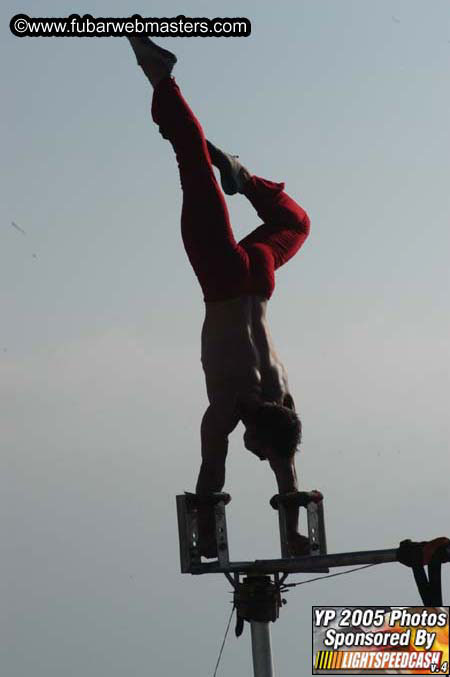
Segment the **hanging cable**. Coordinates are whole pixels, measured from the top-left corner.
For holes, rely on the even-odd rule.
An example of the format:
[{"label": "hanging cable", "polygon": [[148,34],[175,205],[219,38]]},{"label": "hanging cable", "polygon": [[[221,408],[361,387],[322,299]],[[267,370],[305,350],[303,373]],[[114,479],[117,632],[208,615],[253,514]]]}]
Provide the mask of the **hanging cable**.
[{"label": "hanging cable", "polygon": [[234,611],[235,609],[235,605],[233,604],[232,610],[229,618],[224,637],[220,650],[219,654],[215,668],[213,675],[213,677],[216,677],[217,670],[219,665],[224,647],[229,629]]}]

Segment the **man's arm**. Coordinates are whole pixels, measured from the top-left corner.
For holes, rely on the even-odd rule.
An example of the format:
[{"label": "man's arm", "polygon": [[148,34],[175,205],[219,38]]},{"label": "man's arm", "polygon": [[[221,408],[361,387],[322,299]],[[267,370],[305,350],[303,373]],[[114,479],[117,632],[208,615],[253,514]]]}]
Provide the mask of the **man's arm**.
[{"label": "man's arm", "polygon": [[276,477],[279,493],[286,493],[298,491],[298,483],[295,465],[295,457],[283,459],[270,459],[270,465]]},{"label": "man's arm", "polygon": [[203,495],[222,491],[225,481],[225,464],[228,448],[228,436],[236,426],[239,420],[237,414],[215,405],[210,405],[204,414],[201,426],[201,448],[202,462],[196,488],[196,494]]},{"label": "man's arm", "polygon": [[[289,459],[270,460],[270,465],[276,477],[279,493],[282,494],[298,491],[298,483],[295,465],[295,456]],[[290,506],[285,509],[286,515],[286,525],[288,534],[288,538],[292,538],[298,531],[299,508],[294,506]]]}]

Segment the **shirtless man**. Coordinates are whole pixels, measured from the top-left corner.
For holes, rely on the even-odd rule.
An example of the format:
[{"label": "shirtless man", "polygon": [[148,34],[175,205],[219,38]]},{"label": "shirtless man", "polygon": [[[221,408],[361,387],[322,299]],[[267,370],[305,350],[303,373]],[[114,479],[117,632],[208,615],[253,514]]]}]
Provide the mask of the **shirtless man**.
[{"label": "shirtless man", "polygon": [[[206,311],[202,334],[202,359],[209,403],[201,424],[201,466],[195,493],[201,498],[222,490],[225,480],[225,466],[229,435],[241,420],[245,427],[244,446],[261,460],[267,461],[274,472],[280,495],[298,491],[294,457],[301,438],[301,426],[289,388],[286,372],[273,346],[266,317],[267,303],[274,289],[274,271],[293,256],[309,234],[309,219],[305,211],[283,191],[284,185],[256,177],[240,164],[236,157],[224,153],[207,141],[200,124],[187,104],[171,74],[177,58],[172,53],[159,47],[146,37],[129,38],[139,64],[153,87],[152,115],[163,137],[171,142],[178,162],[183,196],[181,227],[183,242],[189,259],[203,291]],[[264,223],[237,244],[234,238],[224,197],[214,175],[213,164],[220,170],[222,188],[228,194],[241,193],[247,197]],[[199,508],[199,538],[201,554],[206,557],[217,557],[212,509],[206,506]],[[298,533],[298,507],[287,508],[288,538],[292,555],[308,554],[308,539]]]}]

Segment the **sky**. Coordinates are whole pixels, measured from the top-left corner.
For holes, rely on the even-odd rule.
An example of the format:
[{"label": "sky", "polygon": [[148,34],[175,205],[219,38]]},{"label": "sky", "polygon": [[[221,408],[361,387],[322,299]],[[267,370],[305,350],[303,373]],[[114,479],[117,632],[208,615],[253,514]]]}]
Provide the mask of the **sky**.
[{"label": "sky", "polygon": [[[277,274],[277,288],[268,308],[271,330],[303,422],[305,438],[296,462],[302,488],[323,490],[329,552],[397,547],[401,539],[424,540],[448,534],[449,418],[449,124],[450,7],[446,0],[362,0],[179,2],[12,2],[2,3],[1,66],[5,92],[0,243],[0,478],[1,565],[0,660],[4,677],[118,677],[124,675],[212,675],[230,610],[230,585],[223,576],[180,575],[174,496],[194,489],[199,463],[199,423],[207,402],[200,362],[200,333],[204,310],[201,292],[184,253],[179,232],[181,193],[172,147],[161,138],[149,115],[151,92],[124,38],[16,38],[8,29],[15,13],[46,17],[90,13],[95,16],[246,16],[253,29],[248,38],[166,38],[158,41],[179,55],[174,75],[212,141],[238,155],[255,174],[286,183],[286,190],[306,208],[312,221],[311,235],[299,254]],[[420,601],[410,572],[398,564],[387,564],[294,588],[272,631],[275,670],[286,677],[308,674],[311,658],[311,605],[414,605]],[[227,510],[231,560],[277,558],[279,551],[277,519],[268,502],[277,489],[268,467],[244,451],[241,427],[231,437],[225,489],[234,497]],[[239,640],[230,632],[217,675],[251,674],[250,632],[248,626]],[[233,227],[238,238],[258,225],[258,218],[243,196],[228,198]],[[450,599],[449,570],[443,569],[444,602]],[[306,580],[309,575],[294,575],[289,582]]]}]

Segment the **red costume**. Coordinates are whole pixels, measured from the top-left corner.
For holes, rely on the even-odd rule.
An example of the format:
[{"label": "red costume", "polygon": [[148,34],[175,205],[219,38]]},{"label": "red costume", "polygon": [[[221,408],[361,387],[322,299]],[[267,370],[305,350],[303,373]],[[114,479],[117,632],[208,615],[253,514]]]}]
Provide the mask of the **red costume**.
[{"label": "red costume", "polygon": [[215,177],[203,131],[200,124],[184,99],[178,86],[171,76],[160,81],[154,90],[152,105],[152,115],[163,137],[169,139],[175,151],[179,168],[183,195],[181,229],[183,241],[188,257],[202,288],[205,301],[220,301],[233,298],[246,294],[255,294],[270,298],[275,286],[274,271],[295,255],[309,234],[310,220],[304,209],[285,193],[283,183],[276,183],[254,176],[244,184],[243,193],[249,200],[264,223],[238,243],[234,238],[223,193]]}]

